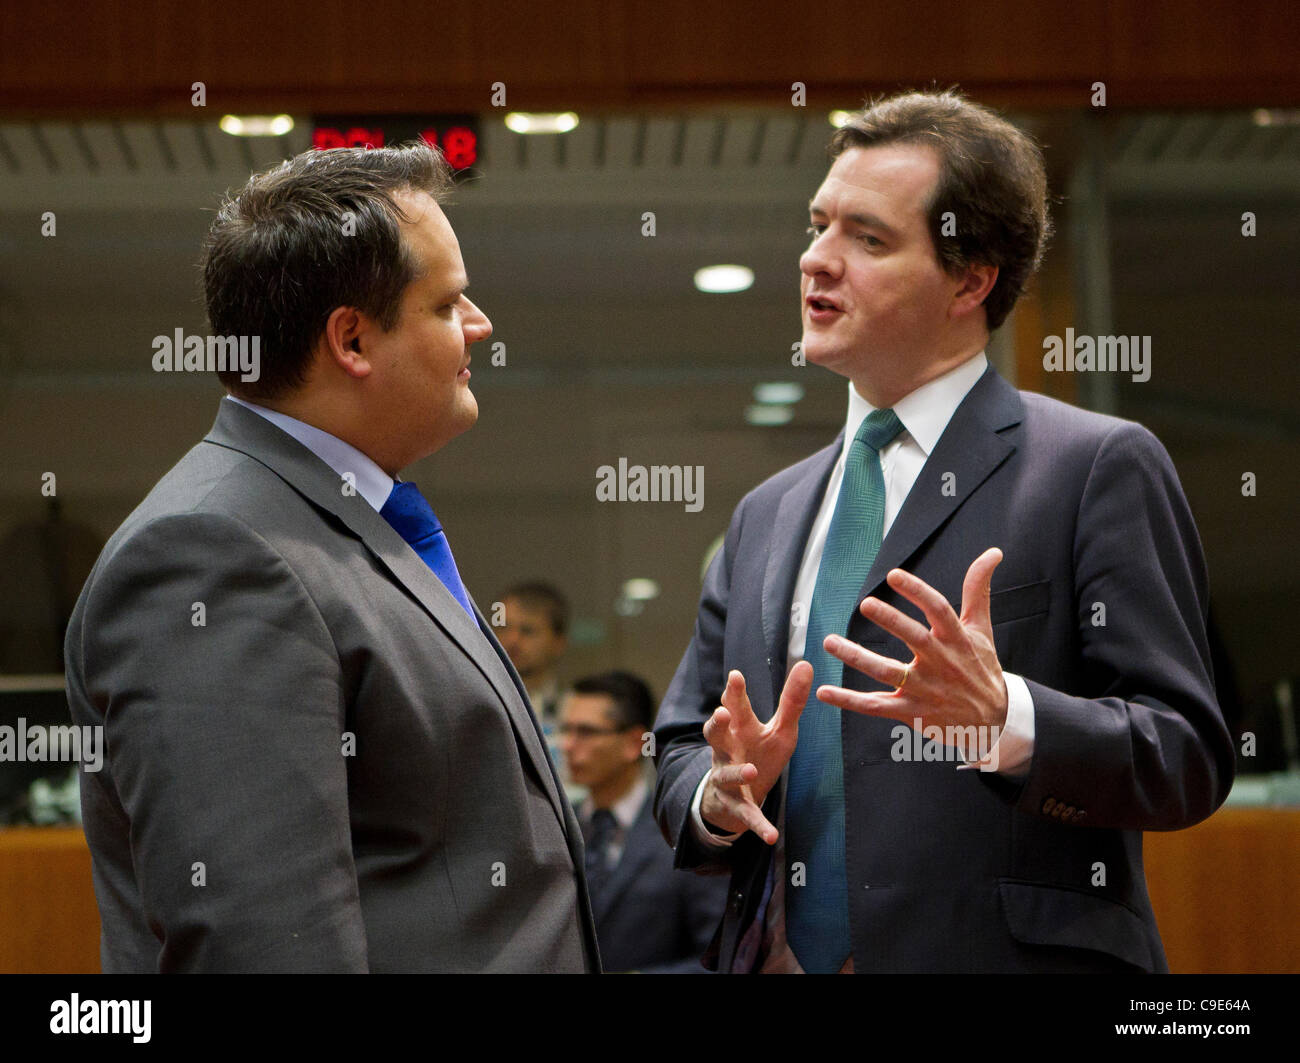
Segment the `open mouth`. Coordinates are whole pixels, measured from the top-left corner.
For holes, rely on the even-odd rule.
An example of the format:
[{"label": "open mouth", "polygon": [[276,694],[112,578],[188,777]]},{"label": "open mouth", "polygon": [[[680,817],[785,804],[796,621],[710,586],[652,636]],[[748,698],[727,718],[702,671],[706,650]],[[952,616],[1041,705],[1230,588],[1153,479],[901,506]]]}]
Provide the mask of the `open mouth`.
[{"label": "open mouth", "polygon": [[805,304],[809,310],[811,317],[815,320],[824,320],[843,312],[841,307],[834,300],[818,295],[808,295],[805,300]]}]

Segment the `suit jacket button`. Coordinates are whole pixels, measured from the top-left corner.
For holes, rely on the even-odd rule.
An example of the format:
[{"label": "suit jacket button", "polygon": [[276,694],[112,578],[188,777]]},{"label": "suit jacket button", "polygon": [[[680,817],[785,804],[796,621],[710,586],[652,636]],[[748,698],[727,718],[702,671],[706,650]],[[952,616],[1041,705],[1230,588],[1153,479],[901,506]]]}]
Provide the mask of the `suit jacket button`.
[{"label": "suit jacket button", "polygon": [[729,913],[733,915],[739,915],[743,904],[743,894],[739,891],[735,891],[730,896],[728,905]]}]

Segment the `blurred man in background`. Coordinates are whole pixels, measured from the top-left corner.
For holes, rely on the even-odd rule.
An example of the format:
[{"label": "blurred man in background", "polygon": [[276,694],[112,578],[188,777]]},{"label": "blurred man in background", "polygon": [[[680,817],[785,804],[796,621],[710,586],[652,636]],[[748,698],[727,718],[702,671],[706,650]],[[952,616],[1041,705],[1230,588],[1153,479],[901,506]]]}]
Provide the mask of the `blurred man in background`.
[{"label": "blurred man in background", "polygon": [[578,679],[562,701],[560,742],[574,782],[586,787],[590,795],[577,806],[586,844],[588,881],[603,962],[607,971],[639,971],[647,973],[704,973],[700,959],[721,919],[727,880],[673,869],[673,853],[665,847],[652,813],[652,774],[648,752],[655,703],[646,684],[635,675],[617,671]]}]

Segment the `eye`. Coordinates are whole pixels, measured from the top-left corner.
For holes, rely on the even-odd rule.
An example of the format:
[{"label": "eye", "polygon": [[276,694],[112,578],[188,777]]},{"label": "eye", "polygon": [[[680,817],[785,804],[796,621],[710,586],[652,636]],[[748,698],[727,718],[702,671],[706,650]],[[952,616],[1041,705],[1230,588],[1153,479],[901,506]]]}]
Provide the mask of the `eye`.
[{"label": "eye", "polygon": [[878,238],[869,234],[862,234],[859,238],[869,247],[875,248],[884,246],[883,242]]},{"label": "eye", "polygon": [[825,231],[825,225],[817,224],[812,224],[807,228],[806,232],[811,239],[815,239]]}]

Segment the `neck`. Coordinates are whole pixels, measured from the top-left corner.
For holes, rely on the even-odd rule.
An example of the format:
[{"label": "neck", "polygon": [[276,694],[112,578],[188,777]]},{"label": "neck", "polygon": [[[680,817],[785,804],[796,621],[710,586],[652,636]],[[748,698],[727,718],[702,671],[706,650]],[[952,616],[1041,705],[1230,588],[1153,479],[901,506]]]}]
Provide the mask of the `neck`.
[{"label": "neck", "polygon": [[520,675],[527,690],[542,692],[556,685],[556,673],[550,670],[530,672],[526,674],[521,672]]},{"label": "neck", "polygon": [[851,377],[853,387],[861,397],[877,409],[891,408],[908,395],[966,362],[986,347],[988,336],[986,332],[982,338],[959,346],[953,353],[929,362],[920,370],[912,373],[892,372],[893,366],[887,367],[882,371],[873,371]]},{"label": "neck", "polygon": [[623,772],[599,786],[593,785],[590,790],[591,801],[596,809],[609,809],[632,790],[639,778],[641,768],[639,762],[634,762]]},{"label": "neck", "polygon": [[281,413],[326,432],[347,443],[371,459],[391,477],[396,478],[400,469],[410,463],[388,454],[367,428],[377,423],[383,423],[383,419],[368,418],[356,405],[356,396],[343,396],[304,386],[291,393],[271,399],[252,399],[246,400],[271,410]]}]

